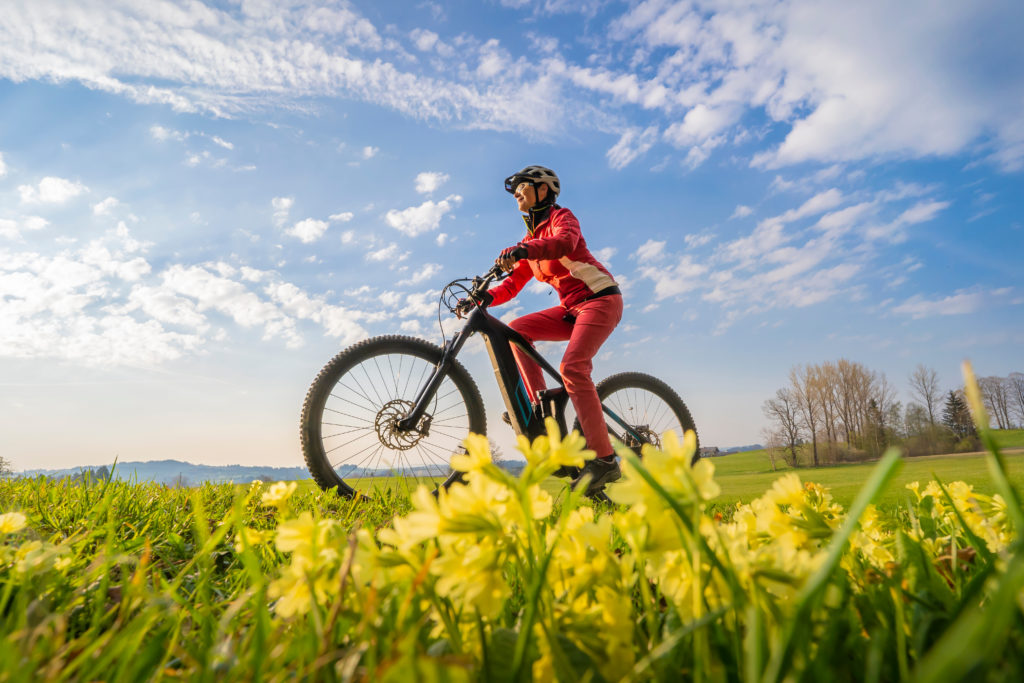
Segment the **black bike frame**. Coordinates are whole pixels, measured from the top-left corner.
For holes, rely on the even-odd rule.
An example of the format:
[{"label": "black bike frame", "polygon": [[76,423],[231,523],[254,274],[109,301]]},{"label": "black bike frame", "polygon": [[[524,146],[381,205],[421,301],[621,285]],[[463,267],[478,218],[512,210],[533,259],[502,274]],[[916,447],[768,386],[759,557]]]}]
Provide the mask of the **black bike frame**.
[{"label": "black bike frame", "polygon": [[[466,324],[455,336],[444,345],[442,357],[431,376],[418,393],[413,410],[397,424],[400,429],[429,429],[429,424],[421,425],[427,407],[466,341],[476,332],[482,334],[514,431],[531,440],[546,433],[544,418],[550,416],[555,418],[563,436],[568,433],[565,421],[565,408],[569,399],[560,373],[546,361],[524,337],[488,313],[485,307],[476,307],[469,313]],[[557,382],[557,387],[541,390],[539,410],[530,399],[512,349],[513,345],[534,361]],[[624,429],[626,434],[640,443],[644,440],[621,418],[606,406],[602,405],[603,412]]]}]

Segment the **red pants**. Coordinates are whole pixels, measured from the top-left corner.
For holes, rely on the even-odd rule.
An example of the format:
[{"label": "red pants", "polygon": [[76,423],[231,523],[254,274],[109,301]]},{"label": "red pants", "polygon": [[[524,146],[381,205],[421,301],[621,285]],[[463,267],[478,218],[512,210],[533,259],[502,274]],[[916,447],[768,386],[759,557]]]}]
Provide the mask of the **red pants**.
[{"label": "red pants", "polygon": [[[510,327],[531,342],[569,340],[559,370],[580,422],[588,447],[602,457],[613,454],[612,448],[597,392],[591,377],[592,359],[621,319],[623,308],[622,295],[609,295],[581,303],[567,311],[576,317],[575,323],[565,322],[566,309],[560,306],[536,312],[519,318],[510,323]],[[536,401],[537,392],[545,388],[543,372],[539,366],[513,346],[513,350],[531,400]]]}]

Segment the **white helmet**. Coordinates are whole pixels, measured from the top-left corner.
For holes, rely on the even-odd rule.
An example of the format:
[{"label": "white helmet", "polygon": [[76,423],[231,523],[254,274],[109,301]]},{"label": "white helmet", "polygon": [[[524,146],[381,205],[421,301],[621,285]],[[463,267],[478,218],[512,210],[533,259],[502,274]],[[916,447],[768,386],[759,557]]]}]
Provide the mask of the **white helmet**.
[{"label": "white helmet", "polygon": [[535,185],[541,183],[547,184],[552,194],[552,200],[560,194],[560,182],[558,177],[552,169],[537,165],[532,165],[527,167],[512,175],[505,179],[505,188],[507,192],[514,194],[517,186],[524,182],[529,182]]}]

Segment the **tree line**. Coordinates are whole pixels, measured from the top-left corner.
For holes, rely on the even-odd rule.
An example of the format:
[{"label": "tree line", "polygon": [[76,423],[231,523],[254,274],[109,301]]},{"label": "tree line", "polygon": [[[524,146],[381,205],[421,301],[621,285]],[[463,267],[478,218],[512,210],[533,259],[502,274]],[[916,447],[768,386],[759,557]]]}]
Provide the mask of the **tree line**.
[{"label": "tree line", "polygon": [[[980,446],[968,409],[963,387],[943,388],[934,369],[919,364],[907,379],[912,400],[904,405],[897,397],[897,389],[885,376],[857,362],[841,359],[833,362],[795,366],[789,373],[789,382],[763,403],[762,410],[770,422],[764,433],[770,454],[780,453],[791,466],[827,464],[876,458],[890,446],[899,446],[910,456],[976,450]],[[1015,372],[1006,377],[984,377],[979,379],[979,386],[995,427],[1003,429],[1024,425],[1024,374]]]}]

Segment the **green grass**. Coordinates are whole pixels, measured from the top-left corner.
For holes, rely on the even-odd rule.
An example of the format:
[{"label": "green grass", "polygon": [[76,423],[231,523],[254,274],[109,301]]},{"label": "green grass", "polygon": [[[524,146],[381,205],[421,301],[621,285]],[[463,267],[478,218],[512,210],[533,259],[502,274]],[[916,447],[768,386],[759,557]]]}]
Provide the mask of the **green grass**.
[{"label": "green grass", "polygon": [[[1008,489],[989,480],[988,467],[999,460],[971,454],[907,460],[896,480],[889,478],[899,460],[891,455],[880,463],[798,470],[802,478],[831,486],[848,513],[836,512],[813,492],[789,490],[787,501],[737,515],[736,532],[716,523],[714,506],[763,495],[782,472],[771,472],[763,451],[715,458],[722,493],[710,511],[700,504],[683,458],[663,478],[671,493],[641,464],[619,491],[643,492],[632,506],[598,506],[591,524],[579,496],[566,496],[563,480],[544,480],[559,498],[550,511],[535,517],[534,479],[513,480],[496,470],[448,502],[455,514],[443,522],[428,500],[402,526],[391,520],[412,507],[399,480],[369,501],[345,501],[305,480],[287,502],[268,488],[209,484],[193,489],[123,482],[0,480],[0,514],[18,512],[0,521],[0,682],[40,680],[454,680],[747,680],[917,680],[1020,680],[1024,665],[1024,620],[1016,599],[1024,588],[1024,550],[1007,525],[1024,529],[1024,511],[1017,505],[981,509],[977,499],[962,509],[966,516],[989,515],[989,526],[949,512],[943,502],[903,503],[898,496],[906,480],[964,479],[985,493]],[[877,492],[892,497],[895,509],[878,517],[882,525],[858,531],[856,521]],[[1020,453],[1005,456],[1013,474],[1023,469]],[[480,597],[501,601],[482,613]],[[366,529],[361,541],[348,535],[355,528]]]},{"label": "green grass", "polygon": [[[777,456],[776,461],[777,471],[772,471],[770,458],[765,450],[759,450],[733,454],[712,459],[715,466],[715,476],[723,492],[714,502],[721,504],[747,503],[763,494],[780,475],[794,470],[804,482],[813,482],[829,487],[834,498],[845,507],[849,506],[869,475],[874,464],[870,462],[813,468],[809,467],[791,468]],[[973,485],[979,492],[994,493],[995,489],[984,453],[969,453],[905,458],[899,472],[884,489],[877,502],[880,506],[892,508],[906,496],[905,485],[917,480],[923,484],[932,479],[947,482],[961,480]],[[997,442],[1004,451],[1010,480],[1019,490],[1024,490],[1024,450],[1017,451],[1013,449],[1024,449],[1024,430],[1002,430],[993,432]]]}]

